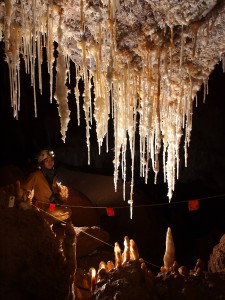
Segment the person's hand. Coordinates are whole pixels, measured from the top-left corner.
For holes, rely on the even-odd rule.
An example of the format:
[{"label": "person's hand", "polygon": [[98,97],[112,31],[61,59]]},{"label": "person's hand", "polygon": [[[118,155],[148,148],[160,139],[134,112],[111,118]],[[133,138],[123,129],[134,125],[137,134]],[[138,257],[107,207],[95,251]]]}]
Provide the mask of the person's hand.
[{"label": "person's hand", "polygon": [[68,190],[68,188],[64,185],[63,185],[60,183],[58,183],[59,193],[62,200],[65,201],[67,200],[69,195]]},{"label": "person's hand", "polygon": [[27,202],[31,205],[32,204],[32,200],[34,196],[34,189],[31,189],[33,190],[27,191],[26,199],[27,197]]}]

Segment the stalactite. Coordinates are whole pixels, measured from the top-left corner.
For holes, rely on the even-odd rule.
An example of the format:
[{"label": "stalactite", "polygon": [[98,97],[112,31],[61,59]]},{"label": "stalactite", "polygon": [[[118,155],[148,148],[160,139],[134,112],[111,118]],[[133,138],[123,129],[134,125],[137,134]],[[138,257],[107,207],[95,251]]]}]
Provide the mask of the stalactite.
[{"label": "stalactite", "polygon": [[193,31],[194,36],[193,41],[194,39],[193,50],[193,54],[192,52],[193,57],[195,57],[197,44],[198,30],[198,26],[194,26],[194,33]]},{"label": "stalactite", "polygon": [[[86,124],[86,141],[88,152],[88,161],[90,165],[90,131],[95,118],[97,139],[100,155],[104,139],[108,152],[109,118],[113,118],[114,134],[114,184],[116,192],[120,170],[123,178],[123,197],[130,205],[130,216],[132,217],[133,204],[135,156],[137,151],[135,135],[139,134],[140,175],[148,182],[149,169],[154,171],[156,184],[159,170],[159,156],[162,150],[164,178],[168,185],[168,197],[171,202],[176,181],[179,177],[179,150],[182,136],[184,135],[184,149],[185,167],[188,160],[188,148],[190,143],[192,126],[193,100],[199,87],[204,83],[204,101],[208,91],[208,75],[205,69],[197,70],[201,39],[202,37],[205,46],[209,45],[213,31],[223,20],[222,15],[215,15],[209,20],[207,15],[205,22],[195,22],[188,25],[188,21],[183,19],[179,26],[171,22],[162,28],[147,33],[135,23],[140,32],[137,41],[130,41],[131,46],[120,43],[121,32],[119,26],[120,10],[124,8],[124,1],[102,0],[100,5],[93,6],[95,13],[91,15],[92,3],[85,0],[77,0],[76,5],[73,12],[64,13],[64,1],[52,1],[30,0],[24,1],[6,0],[4,10],[4,22],[2,29],[4,36],[6,61],[9,67],[11,102],[14,117],[18,119],[18,112],[21,106],[20,95],[20,54],[24,60],[26,73],[30,74],[34,95],[34,103],[35,117],[38,113],[36,105],[36,82],[38,82],[40,93],[42,93],[42,49],[46,48],[47,63],[50,82],[50,102],[52,101],[53,83],[53,71],[55,46],[58,42],[58,55],[56,63],[56,86],[55,97],[57,101],[61,124],[62,141],[65,141],[70,114],[68,107],[66,80],[70,81],[70,58],[75,64],[75,87],[74,91],[77,111],[77,121],[80,126],[80,99],[83,98],[83,107]],[[131,178],[130,193],[128,197],[125,190],[128,171]],[[134,14],[131,19],[127,10],[127,29],[133,21]],[[78,87],[81,80],[85,86],[82,96]],[[95,27],[90,28],[89,17],[96,21]],[[131,164],[129,167],[126,159],[128,150],[131,158]],[[224,66],[224,50],[219,54]],[[72,40],[72,30],[76,30],[77,37]],[[71,28],[67,25],[75,15],[76,19],[71,22]],[[142,59],[141,63],[136,63],[135,58]],[[131,54],[136,51],[136,55],[131,60]],[[73,1],[67,1],[67,5],[73,5]],[[96,96],[92,99],[92,90]],[[73,52],[69,49],[72,44]]]},{"label": "stalactite", "polygon": [[53,93],[53,72],[52,67],[53,69],[54,56],[53,51],[54,53],[54,45],[53,26],[53,15],[52,17],[53,11],[53,0],[50,0],[48,5],[47,8],[47,22],[46,27],[47,25],[46,36],[46,47],[47,61],[49,77],[50,93],[50,103],[52,103]]},{"label": "stalactite", "polygon": [[180,54],[180,69],[182,67],[183,61],[183,56],[184,52],[183,54],[184,50],[184,33],[183,24],[182,26],[181,39]]},{"label": "stalactite", "polygon": [[76,80],[75,93],[76,104],[77,112],[77,117],[78,127],[80,124],[80,103],[79,99],[80,95],[79,88],[78,84],[79,86],[79,81],[81,77],[80,76],[78,69],[79,68],[75,66],[76,70],[75,79]]},{"label": "stalactite", "polygon": [[58,110],[60,118],[62,139],[65,143],[66,136],[66,133],[69,120],[69,116],[70,114],[67,101],[67,96],[68,90],[66,86],[66,78],[67,71],[66,66],[66,62],[65,58],[61,44],[61,42],[63,34],[61,26],[61,11],[60,14],[58,30],[58,38],[59,40],[57,64],[56,71],[57,69],[56,82],[56,88],[55,95],[54,95],[57,101],[58,105]]},{"label": "stalactite", "polygon": [[31,86],[33,86],[34,105],[34,109],[35,117],[37,117],[37,113],[36,96],[36,78],[35,74],[36,60],[36,37],[37,33],[36,28],[36,23],[37,17],[36,15],[37,11],[36,0],[32,0],[32,15],[33,19],[32,26],[32,45],[31,66]]}]

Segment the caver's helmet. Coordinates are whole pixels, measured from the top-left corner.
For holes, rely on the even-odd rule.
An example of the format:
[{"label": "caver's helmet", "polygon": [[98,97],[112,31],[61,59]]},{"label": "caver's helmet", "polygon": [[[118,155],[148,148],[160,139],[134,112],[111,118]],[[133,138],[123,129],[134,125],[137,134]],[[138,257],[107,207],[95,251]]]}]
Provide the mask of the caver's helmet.
[{"label": "caver's helmet", "polygon": [[39,164],[47,158],[51,157],[54,158],[54,152],[50,150],[41,150],[37,156],[37,159]]}]

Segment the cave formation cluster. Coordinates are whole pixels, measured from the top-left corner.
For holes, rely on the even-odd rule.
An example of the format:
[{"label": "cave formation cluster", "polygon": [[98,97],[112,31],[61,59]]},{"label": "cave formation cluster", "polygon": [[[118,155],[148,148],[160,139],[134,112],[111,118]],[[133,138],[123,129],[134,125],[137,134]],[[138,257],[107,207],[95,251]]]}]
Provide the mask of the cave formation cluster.
[{"label": "cave formation cluster", "polygon": [[[65,141],[70,115],[67,96],[69,92],[66,82],[71,79],[70,68],[71,61],[76,66],[74,92],[76,100],[78,126],[80,122],[79,102],[82,97],[86,126],[86,140],[88,152],[88,160],[90,164],[90,129],[95,119],[99,153],[103,143],[108,144],[108,122],[112,117],[114,126],[114,184],[116,189],[120,169],[125,183],[126,181],[127,168],[131,169],[132,179],[129,200],[132,215],[134,176],[134,161],[137,148],[135,137],[138,133],[140,168],[140,175],[147,183],[149,170],[154,170],[156,183],[160,166],[158,157],[161,153],[165,181],[168,185],[168,197],[171,201],[176,181],[179,177],[180,145],[184,147],[185,164],[187,167],[188,149],[191,138],[193,106],[200,88],[204,85],[204,93],[206,97],[208,78],[214,67],[220,60],[224,60],[225,42],[225,2],[220,0],[205,1],[201,0],[119,0],[6,0],[0,2],[0,27],[5,47],[5,59],[8,64],[11,90],[11,102],[14,117],[18,119],[18,113],[24,101],[20,97],[20,73],[21,59],[24,59],[26,72],[30,74],[34,93],[34,115],[38,115],[36,103],[36,81],[41,94],[42,90],[42,78],[43,48],[47,56],[47,61],[50,85],[50,103],[54,98],[57,102],[61,125],[61,140]],[[129,150],[132,161],[131,166],[126,164],[126,154]],[[85,86],[81,94],[78,85],[81,80]],[[54,42],[57,42],[57,56],[54,55]],[[56,63],[56,79],[52,74]],[[53,89],[54,79],[56,83]]]}]

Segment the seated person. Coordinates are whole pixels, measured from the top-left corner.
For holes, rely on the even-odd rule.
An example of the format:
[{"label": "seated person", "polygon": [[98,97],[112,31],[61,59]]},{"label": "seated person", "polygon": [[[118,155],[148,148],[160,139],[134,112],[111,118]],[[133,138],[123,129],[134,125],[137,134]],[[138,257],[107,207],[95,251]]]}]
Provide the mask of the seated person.
[{"label": "seated person", "polygon": [[54,167],[54,155],[53,151],[45,150],[41,150],[37,157],[39,169],[31,173],[26,180],[22,183],[21,187],[26,191],[28,195],[28,199],[33,202],[34,205],[42,211],[46,211],[46,217],[53,216],[50,219],[52,223],[69,219],[72,213],[70,209],[64,206],[62,206],[68,197],[68,190],[66,186],[64,186],[57,182]]}]

